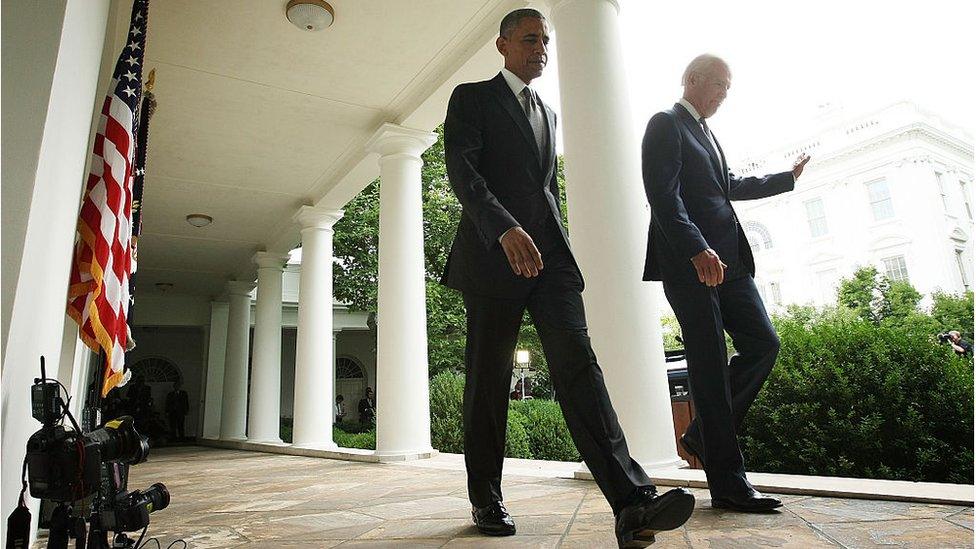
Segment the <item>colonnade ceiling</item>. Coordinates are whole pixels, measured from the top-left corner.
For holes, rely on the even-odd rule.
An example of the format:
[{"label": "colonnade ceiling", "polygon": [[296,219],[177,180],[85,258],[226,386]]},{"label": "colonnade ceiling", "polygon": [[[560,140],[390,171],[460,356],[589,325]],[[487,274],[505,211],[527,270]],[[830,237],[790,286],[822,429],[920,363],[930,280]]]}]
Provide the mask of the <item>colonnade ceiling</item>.
[{"label": "colonnade ceiling", "polygon": [[[151,125],[144,204],[144,229],[139,251],[140,291],[152,291],[157,282],[173,283],[173,292],[207,295],[221,294],[225,280],[253,275],[252,254],[259,249],[281,250],[298,234],[291,217],[301,205],[327,204],[332,190],[352,173],[361,174],[334,207],[340,207],[376,174],[361,167],[369,158],[363,146],[383,122],[412,124],[419,129],[431,129],[442,120],[448,91],[467,72],[490,76],[499,66],[498,58],[482,54],[493,40],[501,16],[524,3],[511,0],[329,0],[336,12],[334,25],[317,33],[299,30],[285,19],[285,0],[236,0],[232,2],[202,2],[198,0],[165,0],[151,3],[145,70],[156,68],[155,93],[158,105]],[[106,42],[106,62],[112,65],[127,32],[128,1],[118,0],[113,5],[114,28]],[[191,212],[213,216],[213,224],[197,229],[184,219]],[[440,113],[438,118],[428,115],[417,121],[416,112]]]}]

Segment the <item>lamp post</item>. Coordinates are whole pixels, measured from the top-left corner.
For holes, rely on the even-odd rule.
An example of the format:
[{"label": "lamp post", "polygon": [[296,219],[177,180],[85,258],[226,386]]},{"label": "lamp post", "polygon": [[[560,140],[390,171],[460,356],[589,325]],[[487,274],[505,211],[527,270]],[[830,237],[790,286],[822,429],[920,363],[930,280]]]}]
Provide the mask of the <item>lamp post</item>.
[{"label": "lamp post", "polygon": [[517,349],[515,356],[515,361],[516,367],[520,374],[521,394],[520,400],[525,400],[525,375],[530,366],[530,352],[525,349]]}]

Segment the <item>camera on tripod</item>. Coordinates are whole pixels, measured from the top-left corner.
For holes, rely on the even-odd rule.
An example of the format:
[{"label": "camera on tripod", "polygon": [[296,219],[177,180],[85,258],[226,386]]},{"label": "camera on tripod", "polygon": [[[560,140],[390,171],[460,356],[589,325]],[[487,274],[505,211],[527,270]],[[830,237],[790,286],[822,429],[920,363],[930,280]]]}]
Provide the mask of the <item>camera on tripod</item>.
[{"label": "camera on tripod", "polygon": [[[33,497],[58,503],[51,517],[48,548],[66,548],[69,536],[77,539],[80,547],[85,547],[85,519],[74,515],[73,505],[93,495],[90,505],[88,548],[108,548],[104,536],[109,532],[117,533],[112,547],[132,547],[132,542],[121,533],[138,531],[148,527],[151,513],[166,508],[170,501],[169,492],[162,483],[156,483],[146,490],[126,492],[127,466],[145,462],[149,452],[148,439],[137,431],[132,416],[124,416],[107,421],[101,427],[86,433],[80,428],[61,395],[61,390],[67,391],[59,381],[46,378],[43,356],[41,362],[41,378],[36,378],[31,392],[32,416],[42,423],[42,427],[28,438],[25,460],[28,486]],[[73,428],[65,428],[64,420],[67,416]]]}]

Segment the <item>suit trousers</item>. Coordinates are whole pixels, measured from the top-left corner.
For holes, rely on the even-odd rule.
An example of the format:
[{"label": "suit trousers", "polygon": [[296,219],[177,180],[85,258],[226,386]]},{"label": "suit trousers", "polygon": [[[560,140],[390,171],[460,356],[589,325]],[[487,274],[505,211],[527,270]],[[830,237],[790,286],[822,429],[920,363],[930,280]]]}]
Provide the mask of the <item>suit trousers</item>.
[{"label": "suit trousers", "polygon": [[541,340],[557,398],[576,446],[615,513],[628,502],[638,487],[653,485],[638,463],[632,459],[605,386],[603,375],[590,344],[581,293],[582,281],[567,249],[544,257],[544,267],[526,299],[502,299],[464,294],[467,313],[466,371],[463,412],[465,457],[469,498],[474,507],[483,507],[494,501],[502,501],[501,479],[514,351],[524,311],[528,310]]},{"label": "suit trousers", "polygon": [[[751,276],[746,275],[724,282],[713,289],[701,284],[664,282],[664,291],[680,323],[685,349],[691,394],[695,405],[696,417],[686,434],[700,442],[704,453],[705,471],[712,496],[742,496],[752,488],[745,475],[744,463],[736,434],[747,412],[772,369],[779,350],[780,343]],[[727,330],[737,353],[728,360],[725,336]]]}]

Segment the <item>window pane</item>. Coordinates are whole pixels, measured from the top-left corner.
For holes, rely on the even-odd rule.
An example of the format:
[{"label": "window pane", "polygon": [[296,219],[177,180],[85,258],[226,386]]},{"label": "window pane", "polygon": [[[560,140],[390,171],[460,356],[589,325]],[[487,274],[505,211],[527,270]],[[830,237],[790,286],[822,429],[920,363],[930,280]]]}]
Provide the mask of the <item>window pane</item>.
[{"label": "window pane", "polygon": [[816,237],[827,234],[828,230],[824,208],[822,200],[818,198],[805,202],[805,205],[811,236]]},{"label": "window pane", "polygon": [[894,281],[908,281],[908,275],[907,266],[903,256],[897,256],[883,259],[886,275],[890,279]]},{"label": "window pane", "polygon": [[869,200],[871,204],[874,220],[878,221],[895,216],[889,190],[887,183],[883,180],[868,183]]}]

